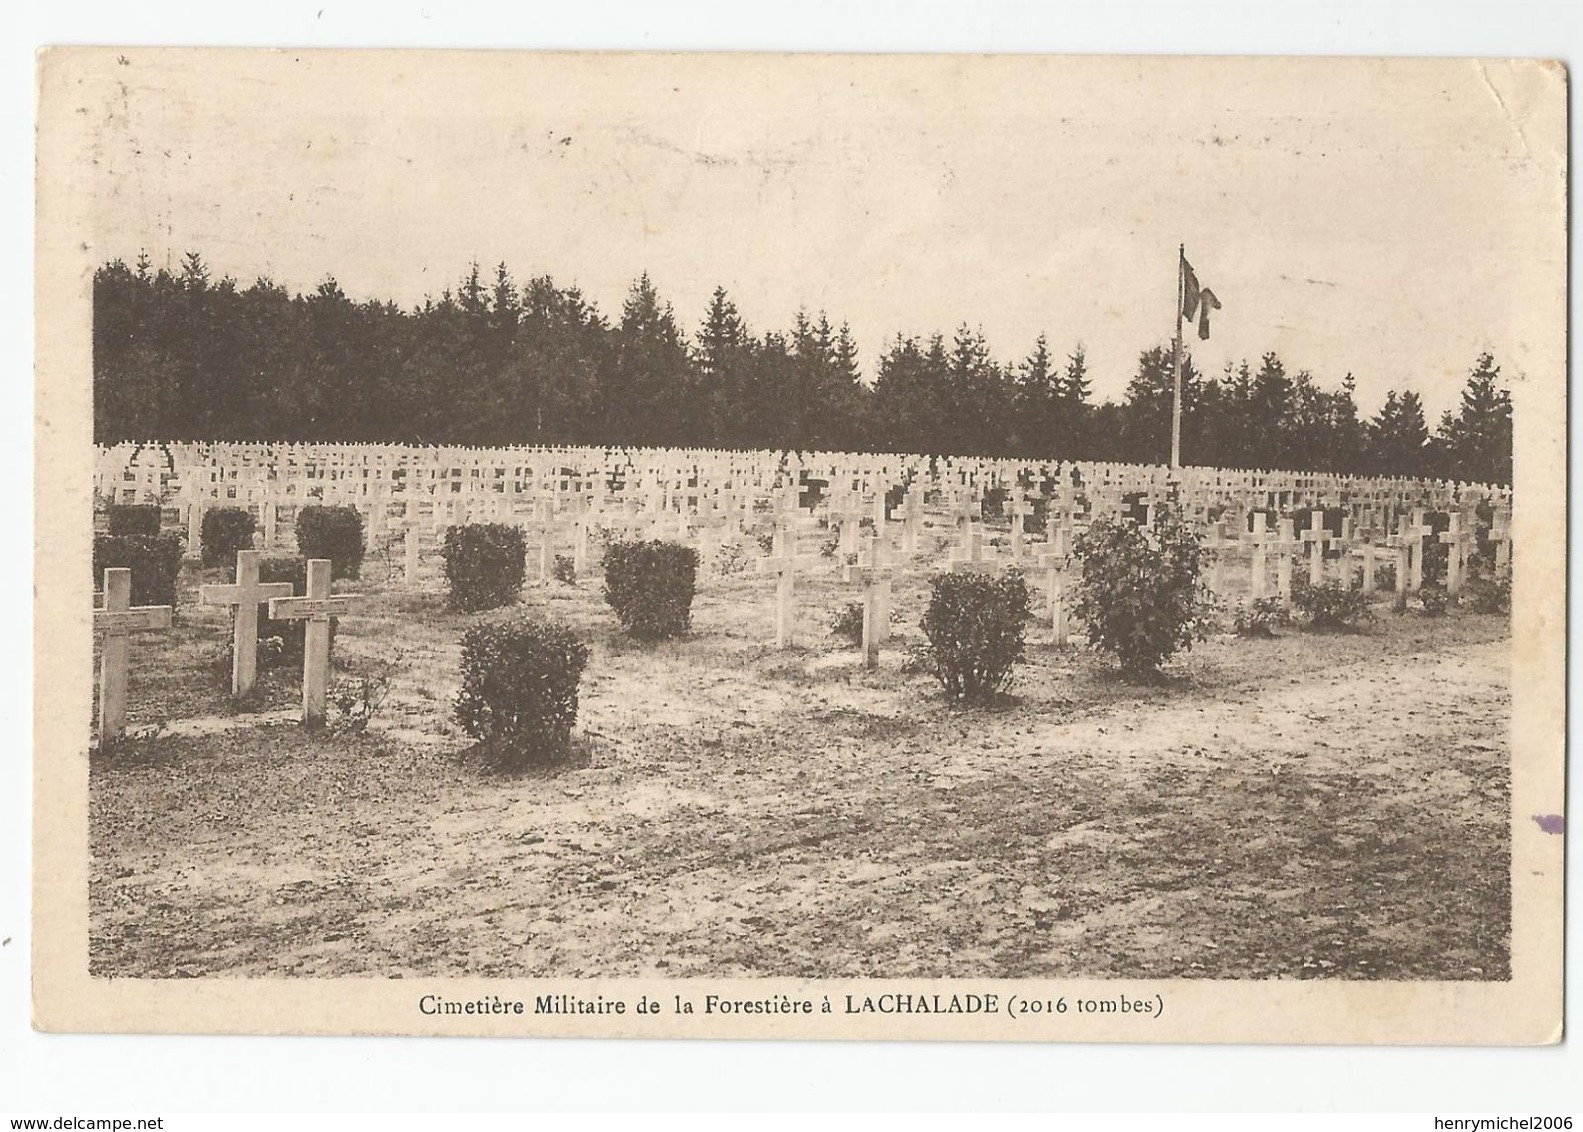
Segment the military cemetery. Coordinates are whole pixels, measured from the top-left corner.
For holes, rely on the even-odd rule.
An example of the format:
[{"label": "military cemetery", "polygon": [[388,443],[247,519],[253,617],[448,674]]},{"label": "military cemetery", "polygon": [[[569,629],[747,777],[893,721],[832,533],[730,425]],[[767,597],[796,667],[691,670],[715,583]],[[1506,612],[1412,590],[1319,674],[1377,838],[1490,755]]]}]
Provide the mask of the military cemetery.
[{"label": "military cemetery", "polygon": [[[94,644],[76,756],[89,781],[88,971],[102,979],[390,978],[1508,980],[1513,964],[1512,587],[1543,503],[1514,472],[1513,396],[1560,379],[1547,355],[1505,317],[1527,301],[1503,290],[1528,245],[1477,201],[1528,199],[1509,185],[1523,155],[1457,133],[1457,177],[1426,174],[1383,98],[1335,85],[1312,126],[1262,115],[1245,136],[1223,128],[1164,64],[1097,90],[1067,70],[1060,114],[1008,82],[1045,64],[965,60],[947,113],[921,117],[907,82],[871,81],[864,62],[821,61],[868,92],[835,100],[788,62],[787,113],[766,114],[747,62],[717,61],[681,84],[660,57],[624,61],[653,91],[595,111],[571,59],[498,61],[544,80],[506,114],[472,116],[472,99],[506,99],[463,74],[441,117],[394,81],[345,114],[308,67],[229,94],[233,105],[320,94],[279,125],[210,123],[226,143],[142,141],[207,110],[208,94],[173,75],[137,87],[104,154],[103,228],[63,240],[91,255],[93,440],[78,454],[94,560],[74,566]],[[1463,106],[1489,111],[1487,85],[1447,70]],[[143,203],[128,168],[169,168]]]}]

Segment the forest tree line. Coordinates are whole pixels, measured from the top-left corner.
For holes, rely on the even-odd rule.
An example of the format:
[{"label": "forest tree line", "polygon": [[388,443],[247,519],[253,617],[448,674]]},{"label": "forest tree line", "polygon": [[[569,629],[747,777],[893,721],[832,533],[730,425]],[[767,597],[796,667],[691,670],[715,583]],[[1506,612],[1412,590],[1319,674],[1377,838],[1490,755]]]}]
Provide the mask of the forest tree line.
[{"label": "forest tree line", "polygon": [[[800,310],[786,332],[751,330],[722,287],[690,334],[645,274],[634,282],[617,317],[607,317],[578,290],[541,275],[519,284],[503,263],[487,278],[475,264],[456,288],[411,309],[380,301],[353,302],[331,277],[304,296],[263,278],[243,289],[232,278],[213,279],[199,254],[189,253],[176,272],[112,260],[95,274],[93,349],[95,440],[277,440],[505,446],[522,444],[871,451],[1164,463],[1169,452],[1173,355],[1168,344],[1143,350],[1122,401],[1094,402],[1083,348],[1058,351],[1043,334],[1020,360],[998,360],[981,333],[962,324],[952,336],[895,337],[866,381],[849,327]],[[1373,418],[1359,417],[1351,373],[1327,390],[1306,370],[1291,372],[1274,352],[1214,374],[1200,373],[1189,355],[1184,364],[1182,460],[1191,465],[1404,475],[1509,484],[1512,446],[1511,402],[1488,353],[1472,363],[1459,407],[1430,429],[1415,391],[1391,392]]]}]

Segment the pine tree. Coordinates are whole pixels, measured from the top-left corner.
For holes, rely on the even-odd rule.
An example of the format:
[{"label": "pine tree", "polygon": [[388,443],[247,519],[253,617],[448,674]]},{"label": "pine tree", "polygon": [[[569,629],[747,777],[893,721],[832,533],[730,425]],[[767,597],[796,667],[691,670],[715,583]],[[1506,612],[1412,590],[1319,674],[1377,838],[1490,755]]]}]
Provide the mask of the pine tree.
[{"label": "pine tree", "polygon": [[1510,484],[1512,474],[1512,408],[1509,391],[1497,387],[1500,370],[1489,353],[1484,353],[1477,360],[1462,394],[1459,416],[1454,418],[1448,413],[1442,422],[1437,441],[1443,453],[1444,471],[1449,477],[1466,482]]}]

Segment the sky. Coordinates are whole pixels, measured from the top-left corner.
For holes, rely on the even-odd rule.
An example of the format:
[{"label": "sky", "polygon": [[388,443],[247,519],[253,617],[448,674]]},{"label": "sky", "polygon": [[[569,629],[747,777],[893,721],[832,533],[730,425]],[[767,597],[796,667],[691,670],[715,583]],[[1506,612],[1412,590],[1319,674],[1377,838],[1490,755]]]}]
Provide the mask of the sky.
[{"label": "sky", "polygon": [[1372,414],[1389,389],[1418,389],[1432,421],[1454,404],[1475,357],[1488,349],[1515,382],[1554,362],[1533,336],[1564,280],[1564,146],[1552,108],[1559,79],[1535,65],[1470,62],[833,56],[567,56],[506,53],[124,52],[82,110],[96,120],[94,245],[99,261],[148,253],[158,266],[200,250],[216,276],[267,277],[300,292],[333,275],[350,296],[414,304],[453,285],[473,261],[577,285],[612,316],[636,275],[646,271],[690,332],[721,284],[755,332],[787,328],[799,306],[851,324],[867,376],[893,336],[980,329],[1002,362],[1024,358],[1041,332],[1060,355],[1084,346],[1098,399],[1120,397],[1142,351],[1172,336],[1178,244],[1221,303],[1208,342],[1187,338],[1201,371],[1274,351],[1330,388],[1352,372],[1361,409]]}]

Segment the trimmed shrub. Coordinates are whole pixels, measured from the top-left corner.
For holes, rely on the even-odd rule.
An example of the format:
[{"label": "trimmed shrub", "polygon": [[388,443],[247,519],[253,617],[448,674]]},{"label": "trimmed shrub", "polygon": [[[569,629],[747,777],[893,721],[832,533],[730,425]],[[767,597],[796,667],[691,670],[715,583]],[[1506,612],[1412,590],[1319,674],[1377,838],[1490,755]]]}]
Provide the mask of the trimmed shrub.
[{"label": "trimmed shrub", "polygon": [[1074,540],[1073,553],[1081,567],[1072,605],[1075,616],[1085,624],[1088,638],[1099,651],[1115,657],[1128,678],[1146,678],[1175,653],[1207,637],[1207,614],[1213,603],[1199,583],[1205,553],[1193,529],[1183,521],[1178,507],[1158,506],[1152,530],[1121,519],[1101,518]]},{"label": "trimmed shrub", "polygon": [[153,537],[160,534],[162,522],[162,507],[154,504],[132,504],[128,505],[110,505],[107,511],[107,532],[113,536],[132,536]]},{"label": "trimmed shrub", "polygon": [[[1025,581],[1017,571],[996,579],[976,572],[935,574],[930,578],[931,600],[919,624],[926,639],[918,658],[921,666],[939,681],[952,701],[977,702],[992,698],[1009,684],[1013,666],[1025,657],[1025,627],[1032,616],[1031,597]],[[861,605],[858,626],[861,635]]]},{"label": "trimmed shrub", "polygon": [[332,563],[332,579],[359,578],[364,554],[364,533],[362,516],[354,506],[304,506],[297,512],[295,529],[299,553],[304,559],[329,559]]},{"label": "trimmed shrub", "polygon": [[519,600],[525,577],[525,539],[520,527],[504,524],[471,524],[447,526],[441,550],[452,608],[470,612],[510,604]]},{"label": "trimmed shrub", "polygon": [[1312,586],[1306,578],[1297,577],[1292,580],[1292,606],[1308,617],[1308,627],[1317,630],[1336,630],[1353,628],[1361,621],[1372,621],[1374,617],[1370,604],[1369,596],[1361,591],[1344,587],[1338,580],[1327,580],[1318,586]]},{"label": "trimmed shrub", "polygon": [[216,566],[234,564],[237,552],[251,547],[257,523],[249,510],[233,507],[222,507],[208,510],[203,514],[201,528],[201,559],[204,566]]},{"label": "trimmed shrub", "polygon": [[131,572],[132,605],[168,605],[175,607],[177,603],[177,581],[185,548],[185,539],[178,533],[172,532],[161,535],[102,535],[95,538],[92,558],[93,584],[96,590],[102,587],[104,571],[110,568],[128,568]]},{"label": "trimmed shrub", "polygon": [[697,551],[678,542],[652,541],[615,541],[604,555],[604,597],[625,629],[639,639],[662,639],[676,636],[690,628],[691,606],[695,594],[698,560]]},{"label": "trimmed shrub", "polygon": [[475,626],[464,635],[462,643],[462,687],[455,705],[454,716],[467,734],[486,743],[502,764],[515,767],[564,759],[570,750],[570,733],[577,717],[579,683],[588,658],[588,648],[568,629],[555,623],[528,620]]},{"label": "trimmed shrub", "polygon": [[576,578],[575,560],[573,556],[560,554],[555,554],[552,569],[552,575],[555,580],[564,584],[575,584]]}]

